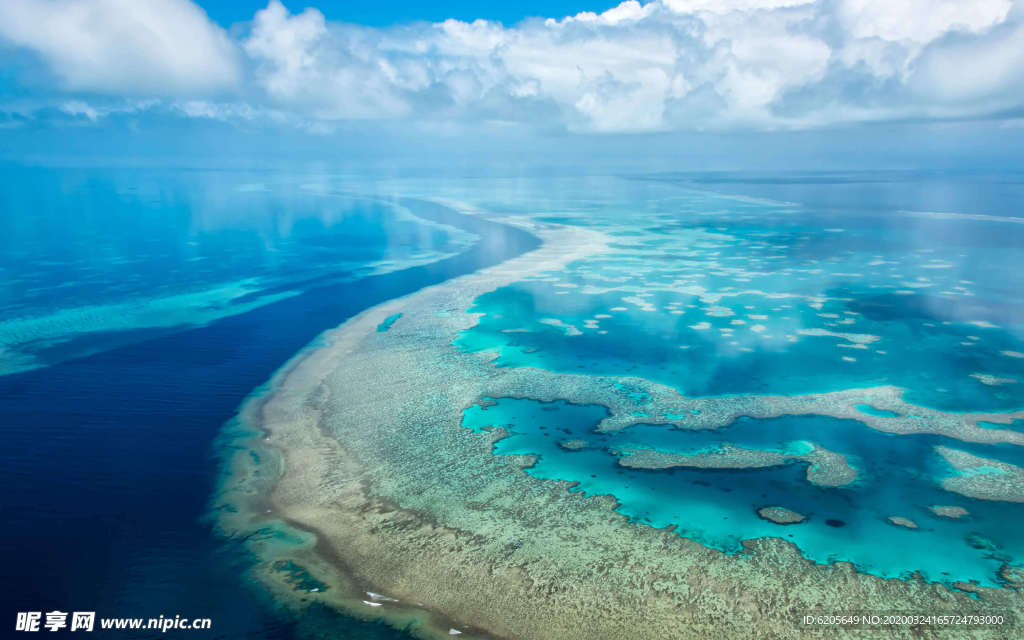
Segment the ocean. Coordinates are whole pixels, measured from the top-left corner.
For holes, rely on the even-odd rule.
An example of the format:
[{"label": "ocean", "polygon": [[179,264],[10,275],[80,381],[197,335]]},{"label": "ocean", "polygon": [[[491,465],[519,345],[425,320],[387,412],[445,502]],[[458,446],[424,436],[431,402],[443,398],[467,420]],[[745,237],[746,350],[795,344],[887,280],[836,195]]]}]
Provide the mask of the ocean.
[{"label": "ocean", "polygon": [[[244,399],[318,335],[371,306],[536,248],[537,240],[523,231],[453,211],[455,204],[557,224],[597,228],[613,238],[613,253],[574,263],[564,272],[518,282],[476,299],[480,323],[459,336],[455,346],[465,352],[497,350],[497,366],[641,377],[698,397],[822,394],[844,389],[896,384],[915,405],[948,412],[1024,410],[1024,312],[1024,175],[916,172],[650,174],[483,177],[439,174],[425,177],[189,169],[46,168],[7,166],[0,187],[0,419],[7,442],[1,453],[3,582],[18,587],[5,597],[5,617],[20,611],[96,611],[99,617],[211,617],[217,638],[296,637],[399,638],[404,632],[324,611],[300,621],[293,620],[245,575],[252,562],[242,543],[217,536],[210,508],[232,442],[219,436]],[[892,436],[847,420],[812,415],[742,420],[722,430],[679,431],[641,423],[609,436],[592,434],[604,408],[498,398],[485,421],[470,407],[464,427],[493,425],[496,412],[511,431],[494,453],[539,455],[533,476],[580,483],[573,490],[614,495],[638,526],[677,527],[680,534],[733,553],[746,538],[785,534],[814,562],[851,561],[862,571],[888,577],[997,585],[997,569],[1024,556],[1024,531],[1016,504],[957,496],[937,484],[954,472],[932,449],[939,444],[1024,467],[1019,445],[966,443],[940,435]],[[622,469],[620,450],[642,448],[685,455],[729,445],[797,456],[808,442],[845,454],[859,477],[849,488],[823,488],[806,482],[800,461],[761,469]],[[755,514],[756,507],[784,502],[810,519],[781,533]],[[966,523],[933,516],[928,505],[965,504],[972,516]],[[890,515],[913,516],[921,531],[892,525]],[[571,450],[556,444],[569,438],[592,439],[588,449]],[[1021,422],[991,427],[1021,431]]]}]

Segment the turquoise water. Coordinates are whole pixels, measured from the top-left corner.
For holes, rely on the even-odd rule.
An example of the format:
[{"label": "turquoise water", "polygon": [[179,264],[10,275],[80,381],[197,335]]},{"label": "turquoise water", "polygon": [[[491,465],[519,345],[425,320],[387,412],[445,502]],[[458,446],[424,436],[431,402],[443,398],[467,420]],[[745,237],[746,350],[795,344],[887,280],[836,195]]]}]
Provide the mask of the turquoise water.
[{"label": "turquoise water", "polygon": [[[636,521],[658,528],[674,526],[679,534],[729,552],[740,551],[743,539],[771,536],[782,537],[796,544],[804,555],[815,562],[851,561],[862,571],[886,577],[907,577],[916,570],[929,580],[951,583],[960,580],[997,585],[996,573],[1004,562],[1024,558],[1024,515],[1019,504],[971,500],[942,490],[937,480],[954,472],[933,449],[936,443],[1024,466],[1024,451],[1018,447],[972,445],[934,436],[894,436],[875,431],[857,422],[819,416],[783,417],[767,420],[741,419],[731,426],[717,430],[685,431],[662,425],[637,425],[612,434],[593,431],[606,412],[603,407],[541,402],[526,399],[500,398],[492,406],[475,405],[466,411],[463,426],[478,431],[491,427],[505,427],[511,434],[495,444],[496,455],[533,454],[538,461],[526,471],[537,477],[578,483],[573,489],[591,495],[613,495],[620,503],[619,511]],[[630,469],[618,465],[615,450],[642,448],[677,453],[701,452],[725,443],[746,448],[785,452],[799,451],[808,440],[844,456],[860,475],[852,485],[836,488],[820,488],[805,480],[807,462],[792,462],[777,467],[743,470],[677,468],[662,470]],[[755,510],[765,506],[783,506],[809,517],[804,523],[785,527],[760,519]],[[960,521],[939,517],[927,509],[931,505],[962,505],[972,513]],[[921,527],[914,531],[888,523],[889,516],[907,516]],[[586,441],[586,448],[569,450],[559,444],[574,439]],[[978,535],[992,543],[991,549],[976,549]]]},{"label": "turquoise water", "polygon": [[[469,310],[480,315],[479,324],[459,335],[455,345],[466,352],[495,351],[498,367],[535,367],[557,372],[636,376],[668,385],[689,396],[808,394],[881,385],[904,387],[909,402],[950,411],[1004,411],[1024,408],[1024,272],[1024,225],[1017,208],[1022,190],[1019,175],[988,182],[902,175],[886,182],[833,176],[811,181],[779,175],[761,182],[742,176],[716,176],[709,188],[721,185],[731,196],[692,189],[703,184],[692,177],[661,176],[634,181],[580,181],[542,197],[529,197],[522,186],[505,199],[536,211],[538,220],[599,230],[608,235],[610,250],[480,296]],[[891,436],[856,422],[813,416],[740,421],[720,431],[684,432],[661,426],[637,425],[613,436],[592,431],[605,409],[501,398],[495,406],[467,410],[464,426],[511,425],[512,435],[496,444],[496,453],[539,455],[529,474],[579,483],[576,490],[614,496],[627,516],[655,527],[675,526],[680,533],[726,551],[738,551],[742,539],[777,535],[793,542],[816,563],[847,559],[873,575],[903,578],[918,570],[931,581],[998,584],[996,573],[1003,562],[1024,560],[1024,517],[1018,504],[973,500],[942,490],[940,480],[956,473],[932,448],[941,444],[1021,466],[1024,458],[1018,447],[974,445],[935,436]],[[639,470],[619,467],[612,452],[633,447],[688,454],[726,445],[790,453],[809,441],[844,455],[861,474],[851,486],[822,489],[805,480],[806,462],[750,470]],[[785,527],[758,518],[757,507],[778,505],[809,516],[803,524]],[[973,515],[960,521],[934,516],[928,505],[964,505]],[[889,523],[888,516],[907,516],[921,527],[914,531]],[[635,417],[645,417],[648,398],[637,392]],[[572,451],[557,444],[572,437],[590,444]],[[858,406],[866,415],[891,415],[869,405]],[[953,195],[944,199],[931,188],[938,182]]]},{"label": "turquoise water", "polygon": [[[525,252],[536,245],[523,233],[410,196],[468,203],[484,210],[601,230],[611,237],[611,251],[479,298],[480,325],[459,338],[460,349],[500,349],[499,365],[644,376],[693,394],[806,392],[885,383],[906,386],[913,401],[956,410],[1022,407],[1022,325],[1021,223],[1013,221],[1012,183],[973,183],[948,201],[975,217],[898,213],[902,210],[937,211],[935,197],[913,204],[922,184],[904,178],[881,199],[843,185],[844,209],[781,203],[801,201],[800,183],[777,178],[767,199],[716,196],[675,178],[634,180],[614,177],[394,178],[170,169],[45,169],[6,167],[0,185],[0,406],[7,447],[2,450],[4,583],[16,585],[5,610],[93,610],[106,615],[155,615],[172,612],[213,617],[217,638],[406,637],[402,633],[316,609],[300,622],[285,614],[246,578],[253,561],[244,548],[213,535],[209,500],[235,440],[215,437],[246,396],[317,335],[367,307]],[[677,526],[680,533],[732,552],[749,536],[783,535],[814,560],[850,559],[869,572],[897,577],[918,569],[934,580],[974,579],[989,585],[1001,560],[1022,558],[1020,506],[970,500],[937,489],[935,481],[953,472],[931,449],[937,443],[1021,465],[1016,449],[970,445],[929,436],[889,437],[852,422],[810,417],[741,422],[720,432],[683,432],[642,424],[610,437],[591,433],[604,408],[501,399],[496,406],[468,411],[466,427],[510,424],[514,435],[497,443],[496,452],[540,455],[530,474],[578,482],[577,491],[614,494],[638,525]],[[684,452],[715,446],[721,442],[786,452],[809,440],[848,456],[862,474],[853,486],[827,490],[807,483],[802,461],[754,471],[632,470],[620,468],[610,451],[636,446]],[[758,519],[753,510],[771,503],[809,515],[804,524],[783,527]],[[924,508],[935,504],[963,504],[973,515],[964,521],[940,520]],[[886,523],[888,515],[910,516],[922,527],[912,532]],[[556,445],[571,436],[586,439],[590,446],[574,452]],[[626,388],[644,417],[646,394]],[[394,315],[378,327],[383,332],[403,320]]]},{"label": "turquoise water", "polygon": [[385,332],[389,330],[393,325],[403,314],[399,313],[388,317],[382,322],[378,325],[377,332]]},{"label": "turquoise water", "polygon": [[[685,192],[644,202],[644,209],[624,217],[601,209],[544,219],[600,229],[611,235],[613,251],[575,264],[565,271],[515,284],[478,298],[471,311],[484,314],[478,326],[462,335],[457,345],[468,351],[500,349],[499,365],[640,376],[673,386],[688,395],[813,393],[890,383],[907,389],[909,402],[953,410],[1007,410],[1023,406],[1024,347],[1024,274],[1013,266],[1024,261],[1024,225],[1020,221],[908,215],[889,211],[838,216],[796,206]],[[973,373],[1011,382],[987,385]],[[564,325],[578,329],[567,336]]]},{"label": "turquoise water", "polygon": [[242,172],[151,170],[59,170],[5,168],[0,189],[0,223],[0,375],[41,367],[244,313],[315,288],[435,261],[462,252],[476,240],[472,233],[414,217],[389,194],[348,194],[337,181],[329,184],[318,177]]}]

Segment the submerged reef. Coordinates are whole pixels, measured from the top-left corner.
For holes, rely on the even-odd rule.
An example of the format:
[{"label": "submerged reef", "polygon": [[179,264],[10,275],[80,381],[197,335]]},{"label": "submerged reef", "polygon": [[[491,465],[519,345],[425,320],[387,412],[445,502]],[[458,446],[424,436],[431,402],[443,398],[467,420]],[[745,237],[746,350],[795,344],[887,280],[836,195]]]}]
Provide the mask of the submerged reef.
[{"label": "submerged reef", "polygon": [[675,467],[691,467],[709,469],[763,468],[784,464],[788,459],[786,455],[779,452],[747,449],[726,444],[708,451],[702,451],[689,454],[673,453],[643,449],[624,450],[616,453],[619,455],[618,464],[624,467],[639,469],[667,469]]},{"label": "submerged reef", "polygon": [[797,454],[776,451],[744,448],[729,444],[720,445],[712,449],[690,453],[676,453],[645,449],[627,449],[616,452],[620,466],[636,469],[668,469],[676,467],[688,467],[708,469],[749,469],[779,466],[791,461],[803,461],[809,463],[806,475],[808,481],[818,486],[835,487],[846,485],[856,480],[858,472],[848,464],[845,456],[825,449],[813,443],[809,443],[810,449],[807,453]]},{"label": "submerged reef", "polygon": [[[609,412],[597,432],[619,430],[635,424],[667,424],[682,429],[717,429],[740,418],[815,414],[857,420],[874,429],[893,434],[935,433],[967,441],[1024,443],[1024,433],[979,427],[978,420],[1005,425],[1024,413],[949,413],[905,403],[899,388],[884,386],[813,395],[692,398],[642,378],[555,373],[537,368],[495,368],[493,352],[465,353],[451,346],[458,334],[480,320],[466,311],[477,296],[532,274],[541,274],[607,250],[609,237],[593,231],[511,217],[504,219],[543,238],[543,247],[511,261],[372,308],[323,336],[318,347],[300,355],[276,376],[267,395],[255,397],[243,408],[241,423],[248,425],[217,500],[220,528],[245,540],[260,562],[253,574],[284,604],[298,612],[319,604],[409,629],[419,637],[526,638],[561,640],[604,638],[749,638],[755,628],[761,637],[818,637],[822,629],[803,627],[800,616],[811,613],[940,611],[982,615],[1024,613],[1018,590],[982,586],[972,595],[921,578],[885,579],[860,572],[848,561],[817,565],[781,537],[745,540],[739,553],[725,553],[669,530],[643,526],[618,513],[615,497],[571,491],[573,484],[523,473],[536,459],[526,455],[494,455],[494,444],[508,434],[500,428],[476,433],[461,426],[463,410],[490,397],[520,397],[605,405]],[[824,486],[842,485],[856,477],[842,455],[816,448],[804,455],[810,480]],[[946,638],[945,629],[828,627],[828,637]],[[324,584],[316,591],[295,591],[295,575],[279,567],[303,567],[303,584]],[[1006,638],[1006,628],[975,627],[971,638]],[[869,416],[855,407],[867,403],[897,416]],[[401,319],[382,332],[378,326],[400,313]],[[831,517],[826,523],[839,529],[844,523]],[[637,397],[648,400],[637,412]]]},{"label": "submerged reef", "polygon": [[847,458],[843,455],[826,449],[812,443],[813,448],[810,452],[798,457],[810,463],[807,472],[807,480],[813,484],[825,487],[841,487],[852,483],[858,478],[858,471],[848,463]]},{"label": "submerged reef", "polygon": [[910,529],[919,529],[918,525],[912,520],[906,517],[900,516],[890,516],[886,519],[894,525],[899,526]]},{"label": "submerged reef", "polygon": [[935,449],[958,473],[953,476],[942,479],[941,484],[944,489],[969,497],[984,500],[1015,502],[1024,502],[1024,469],[1007,463],[974,455],[960,450],[939,446]]},{"label": "submerged reef", "polygon": [[[991,444],[1004,443],[1024,446],[1024,433],[1008,429],[981,427],[978,422],[1007,426],[1024,417],[1024,411],[1000,412],[955,413],[909,404],[902,399],[903,391],[896,387],[882,386],[809,395],[781,396],[725,396],[713,398],[686,398],[670,387],[639,378],[594,376],[579,374],[557,374],[526,367],[510,370],[496,381],[492,396],[525,397],[521,389],[530,388],[529,398],[545,401],[563,399],[579,404],[600,404],[609,408],[609,416],[598,425],[600,431],[616,431],[638,424],[667,424],[682,429],[715,429],[731,425],[740,417],[765,419],[785,415],[817,415],[856,420],[876,430],[897,435],[924,434],[942,435],[967,442]],[[621,389],[628,387],[644,393],[648,399],[644,414],[637,416],[635,400]],[[869,414],[857,406],[868,405],[875,409]]]},{"label": "submerged reef", "polygon": [[757,510],[758,517],[781,525],[796,524],[803,522],[807,518],[804,515],[783,507],[763,507]]},{"label": "submerged reef", "polygon": [[958,519],[969,515],[969,511],[965,508],[961,506],[937,505],[932,505],[928,507],[934,514],[939,516],[954,519]]},{"label": "submerged reef", "polygon": [[984,373],[973,373],[969,375],[983,384],[990,386],[998,386],[1010,384],[1014,384],[1018,381],[1014,378],[1006,378]]},{"label": "submerged reef", "polygon": [[587,441],[580,439],[571,439],[567,440],[563,440],[558,444],[564,449],[574,451],[583,449],[588,447],[589,445]]}]

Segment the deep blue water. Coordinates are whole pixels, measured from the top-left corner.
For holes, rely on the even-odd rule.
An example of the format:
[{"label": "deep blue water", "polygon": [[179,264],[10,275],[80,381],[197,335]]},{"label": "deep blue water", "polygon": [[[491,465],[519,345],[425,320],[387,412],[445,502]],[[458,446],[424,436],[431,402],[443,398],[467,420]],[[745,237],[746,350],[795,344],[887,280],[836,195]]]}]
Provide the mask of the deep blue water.
[{"label": "deep blue water", "polygon": [[350,196],[316,177],[281,177],[273,174],[158,170],[91,171],[85,170],[52,171],[6,168],[0,190],[0,278],[0,374],[53,363],[131,341],[237,314],[317,286],[433,260],[460,252],[472,242],[472,234],[412,220],[387,194]]},{"label": "deep blue water", "polygon": [[[383,209],[327,196],[289,201],[299,219],[322,220],[324,207],[357,211],[290,240],[294,264],[268,270],[291,288],[291,296],[190,328],[173,327],[88,336],[90,356],[56,360],[50,366],[0,377],[0,419],[5,442],[0,453],[2,583],[4,587],[3,635],[12,630],[16,611],[84,610],[103,616],[153,617],[163,614],[213,618],[212,638],[285,638],[295,634],[295,624],[279,614],[260,591],[249,586],[243,577],[248,561],[240,545],[217,540],[204,516],[219,474],[211,443],[242,400],[288,359],[320,333],[368,306],[502,260],[537,246],[532,236],[482,219],[462,216],[439,205],[409,200],[394,201],[422,218],[462,228],[484,239],[459,254],[431,264],[352,279],[352,269],[321,267],[312,285],[304,258],[324,255],[317,246],[326,247],[340,264],[366,262],[387,253],[391,220]],[[208,274],[161,274],[179,263],[160,252],[186,249],[196,238],[189,230],[207,208],[174,204],[196,190],[179,186],[197,176],[107,171],[63,173],[20,169],[16,173],[26,188],[70,180],[100,193],[98,199],[75,186],[50,196],[49,220],[59,237],[42,237],[40,250],[55,256],[52,274],[39,275],[42,296],[58,306],[64,295],[47,283],[62,277],[76,277],[79,263],[101,270],[112,255],[134,252],[135,242],[151,242],[156,249],[139,248],[137,257],[146,265],[141,284],[165,278],[169,285],[192,291]],[[275,258],[257,247],[240,248],[227,237],[222,244],[203,248],[223,277],[249,277]],[[28,202],[46,197],[26,192],[12,200],[18,184],[8,181],[3,188],[3,227],[43,225]],[[338,637],[393,638],[405,636],[382,626],[352,621],[325,613],[311,628],[331,629]],[[204,175],[203,194],[232,199],[235,186],[265,179],[266,175]],[[9,237],[4,241],[20,251],[0,254],[8,274],[34,267],[26,231],[20,244]],[[114,197],[123,185],[160,185],[144,206]],[[107,297],[116,280],[100,278],[95,290],[81,284],[78,290],[90,302]],[[243,208],[231,226],[241,244],[252,224]],[[148,217],[135,221],[119,236],[133,210]],[[434,229],[423,229],[431,241],[445,244]],[[8,291],[7,305],[28,304]],[[76,203],[85,200],[90,213],[84,220]],[[98,245],[108,249],[86,257],[80,253]],[[349,232],[362,240],[350,247]]]}]

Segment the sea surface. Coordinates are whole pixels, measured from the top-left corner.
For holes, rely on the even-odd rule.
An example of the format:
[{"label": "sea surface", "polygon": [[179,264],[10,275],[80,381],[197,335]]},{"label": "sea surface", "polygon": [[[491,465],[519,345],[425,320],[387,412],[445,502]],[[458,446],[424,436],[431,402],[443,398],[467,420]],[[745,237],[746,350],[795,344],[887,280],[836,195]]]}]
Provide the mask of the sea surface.
[{"label": "sea surface", "polygon": [[[311,172],[162,169],[61,169],[7,166],[0,181],[0,420],[6,444],[0,451],[4,617],[17,611],[94,610],[101,616],[182,615],[214,619],[214,638],[405,637],[402,632],[322,611],[298,624],[280,611],[245,575],[251,561],[241,544],[216,537],[209,508],[229,442],[217,436],[244,398],[319,334],[369,306],[528,251],[534,239],[481,217],[460,216],[443,203],[468,203],[483,210],[599,229],[613,237],[613,252],[484,295],[473,305],[481,324],[461,335],[455,349],[499,351],[498,365],[645,377],[695,396],[814,393],[885,384],[907,388],[907,401],[949,411],[1002,411],[1024,408],[1024,357],[1024,323],[1024,175],[912,172],[655,174],[480,177],[453,175],[408,178]],[[1000,562],[1024,562],[1024,519],[1017,504],[965,499],[937,486],[951,471],[932,451],[937,443],[1022,466],[1017,447],[967,444],[937,436],[888,436],[852,421],[810,416],[741,421],[720,431],[686,432],[642,424],[610,436],[592,433],[604,408],[497,398],[485,421],[470,407],[463,425],[473,429],[500,419],[513,433],[495,451],[540,455],[530,474],[578,482],[577,491],[614,494],[637,526],[677,526],[680,533],[731,552],[747,537],[781,534],[815,561],[849,560],[877,575],[995,584]],[[806,483],[803,464],[748,470],[623,471],[609,452],[634,446],[689,453],[724,444],[790,452],[808,440],[845,454],[861,475],[851,488],[827,489]],[[810,519],[784,529],[756,517],[756,507],[784,502]],[[973,515],[964,521],[943,520],[924,510],[930,504],[963,504]],[[572,452],[556,444],[571,436],[593,440],[593,447]],[[921,527],[914,532],[886,522],[889,515],[911,516]]]},{"label": "sea surface", "polygon": [[[903,399],[918,406],[952,412],[1003,412],[1024,409],[1024,271],[1024,223],[1020,177],[865,172],[841,175],[657,175],[604,184],[565,180],[543,200],[518,202],[541,220],[598,229],[611,236],[610,251],[480,296],[470,310],[481,318],[455,342],[464,351],[497,353],[496,366],[537,368],[556,372],[635,376],[667,385],[690,397],[807,395],[891,385],[905,389]],[[856,421],[814,416],[742,419],[723,429],[690,431],[642,423],[650,405],[638,396],[634,415],[641,423],[612,435],[595,431],[604,409],[500,397],[466,411],[464,427],[504,426],[512,435],[496,443],[495,453],[538,456],[530,475],[576,483],[573,490],[616,497],[620,511],[639,523],[666,528],[728,552],[740,552],[742,540],[768,536],[786,537],[814,562],[846,561],[875,576],[998,586],[1000,566],[1024,561],[1024,515],[1018,503],[967,498],[941,488],[942,480],[960,475],[935,449],[947,446],[1018,467],[1024,466],[1024,448],[1008,444],[976,444],[936,435],[890,435]],[[639,449],[689,455],[732,447],[795,455],[816,445],[843,455],[859,475],[849,486],[819,487],[805,480],[806,462],[745,469],[630,469],[619,464],[623,453]],[[779,505],[806,515],[807,522],[785,528],[757,517],[758,508]],[[961,519],[940,517],[929,506],[964,506],[971,516]],[[890,522],[890,517],[911,518],[914,530]],[[570,439],[587,444],[570,450],[559,445]],[[1020,431],[1024,422],[1017,420],[1003,428]],[[944,201],[967,211],[943,210]],[[516,208],[514,194],[504,204]]]},{"label": "sea surface", "polygon": [[370,181],[360,179],[361,195],[355,198],[312,177],[261,173],[131,170],[62,170],[7,167],[0,183],[0,348],[0,416],[5,442],[0,454],[4,525],[0,534],[4,619],[13,622],[17,611],[95,611],[99,617],[204,617],[213,619],[212,638],[304,638],[326,629],[343,637],[376,639],[408,636],[385,626],[341,618],[325,610],[296,624],[245,577],[252,563],[241,544],[217,538],[209,509],[211,496],[218,484],[223,450],[217,448],[218,434],[246,396],[322,332],[369,306],[522,253],[537,244],[530,236],[481,220],[468,218],[436,204],[376,192]]}]

